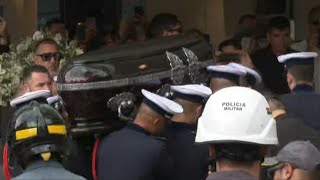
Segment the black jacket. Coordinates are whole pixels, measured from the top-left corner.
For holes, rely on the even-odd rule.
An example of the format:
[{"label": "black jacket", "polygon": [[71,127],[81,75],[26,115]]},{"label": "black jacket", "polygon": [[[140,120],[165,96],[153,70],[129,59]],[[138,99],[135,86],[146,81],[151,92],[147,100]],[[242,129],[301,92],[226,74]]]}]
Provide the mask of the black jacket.
[{"label": "black jacket", "polygon": [[[287,84],[286,76],[286,72],[284,68],[284,65],[278,62],[277,57],[273,52],[270,47],[256,51],[251,57],[253,63],[258,71],[261,73],[265,87],[271,91],[272,93],[279,94],[283,94],[288,93],[290,92],[289,88]],[[288,48],[287,53],[295,52],[293,51],[295,50],[289,49]]]},{"label": "black jacket", "polygon": [[134,124],[129,124],[121,130],[112,133],[103,138],[102,139],[98,149],[97,162],[97,173],[99,179],[118,180],[163,180],[170,179],[172,167],[172,163],[169,158],[166,150],[165,143],[153,137],[142,128]]},{"label": "black jacket", "polygon": [[168,151],[170,156],[173,160],[174,164],[174,168],[173,179],[176,180],[203,180],[207,177],[208,173],[208,161],[209,157],[208,146],[207,144],[195,144],[195,133],[192,126],[184,123],[178,123],[172,122],[167,134],[167,141]]},{"label": "black jacket", "polygon": [[320,149],[320,131],[315,130],[308,126],[307,126],[303,120],[298,118],[295,116],[288,114],[284,114],[275,118],[277,126],[277,132],[279,143],[279,145],[274,149],[277,151],[271,151],[272,155],[272,156],[277,154],[277,152],[290,142],[296,140],[300,140],[309,141],[313,144],[319,149]]},{"label": "black jacket", "polygon": [[320,95],[315,93],[312,91],[312,87],[308,87],[308,85],[298,85],[293,91],[293,93],[284,95],[280,97],[280,99],[283,103],[287,109],[288,113],[289,113],[301,119],[305,122],[305,124],[318,131],[320,131]]}]

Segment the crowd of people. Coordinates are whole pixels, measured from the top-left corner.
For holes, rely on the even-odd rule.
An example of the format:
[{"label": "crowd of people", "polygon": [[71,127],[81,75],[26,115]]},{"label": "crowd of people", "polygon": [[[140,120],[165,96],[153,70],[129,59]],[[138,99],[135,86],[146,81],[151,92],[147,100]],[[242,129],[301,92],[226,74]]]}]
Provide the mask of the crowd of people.
[{"label": "crowd of people", "polygon": [[[264,31],[258,28],[256,16],[252,15],[244,15],[239,19],[240,30],[231,38],[220,43],[217,50],[213,53],[216,57],[212,65],[207,67],[209,86],[200,84],[170,85],[171,99],[143,89],[141,91],[143,98],[133,121],[129,122],[123,127],[98,138],[93,149],[92,172],[88,175],[64,166],[69,156],[80,156],[69,149],[71,139],[66,122],[70,120],[55,86],[55,80],[59,72],[59,62],[62,57],[57,43],[52,39],[42,39],[35,46],[33,59],[35,64],[24,71],[21,80],[21,87],[16,97],[10,103],[11,107],[1,123],[1,140],[3,147],[3,166],[5,179],[95,179],[134,180],[173,179],[178,180],[265,179],[284,180],[295,179],[316,180],[320,178],[320,100],[320,95],[314,91],[314,64],[320,48],[320,5],[310,11],[308,16],[309,32],[306,40],[296,43],[290,43],[290,23],[287,17],[277,16],[270,18]],[[175,36],[183,33],[183,26],[176,15],[165,13],[156,15],[150,23],[146,23],[143,11],[137,9],[133,22],[121,24],[118,33],[105,32],[102,40],[97,30],[87,25],[85,39],[80,38],[76,32],[71,36],[85,52],[105,46],[109,47],[166,36]],[[6,29],[6,20],[0,18],[0,49],[2,53],[9,51],[10,39]],[[48,23],[48,31],[55,33],[66,33],[66,27],[63,21],[55,19]]]}]

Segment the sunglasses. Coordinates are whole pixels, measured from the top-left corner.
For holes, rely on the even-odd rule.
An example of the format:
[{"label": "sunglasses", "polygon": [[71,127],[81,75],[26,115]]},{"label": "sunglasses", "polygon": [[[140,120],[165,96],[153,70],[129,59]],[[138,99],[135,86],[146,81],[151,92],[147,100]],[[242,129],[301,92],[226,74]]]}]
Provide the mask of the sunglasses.
[{"label": "sunglasses", "polygon": [[55,61],[60,61],[62,57],[62,54],[58,52],[54,53],[48,53],[40,54],[36,55],[41,57],[43,61],[50,61],[53,57]]}]

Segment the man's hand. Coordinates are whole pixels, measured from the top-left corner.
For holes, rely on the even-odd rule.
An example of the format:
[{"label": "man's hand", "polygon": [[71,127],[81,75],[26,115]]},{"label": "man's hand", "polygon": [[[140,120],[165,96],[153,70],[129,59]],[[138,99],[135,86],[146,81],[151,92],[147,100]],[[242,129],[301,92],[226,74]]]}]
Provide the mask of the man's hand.
[{"label": "man's hand", "polygon": [[247,54],[249,53],[245,51],[241,51],[239,55],[240,59],[240,64],[241,64],[248,67],[253,69],[254,67],[254,65],[251,59],[249,54]]}]

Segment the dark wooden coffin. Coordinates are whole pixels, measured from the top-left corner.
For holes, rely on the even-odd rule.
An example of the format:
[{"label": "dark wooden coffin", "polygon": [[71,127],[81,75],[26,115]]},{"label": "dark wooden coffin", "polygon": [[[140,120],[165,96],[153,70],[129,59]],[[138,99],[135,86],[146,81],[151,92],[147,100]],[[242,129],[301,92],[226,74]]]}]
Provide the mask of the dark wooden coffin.
[{"label": "dark wooden coffin", "polygon": [[206,40],[196,34],[190,33],[184,35],[162,38],[134,44],[127,45],[123,45],[113,48],[102,49],[79,56],[73,59],[63,68],[58,77],[57,86],[58,92],[65,103],[66,109],[69,114],[71,131],[76,134],[90,133],[104,131],[116,127],[126,121],[132,119],[134,109],[132,105],[139,101],[141,95],[140,91],[143,88],[153,91],[157,91],[167,84],[203,83],[207,82],[206,66],[213,62],[211,47]]}]

